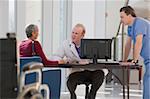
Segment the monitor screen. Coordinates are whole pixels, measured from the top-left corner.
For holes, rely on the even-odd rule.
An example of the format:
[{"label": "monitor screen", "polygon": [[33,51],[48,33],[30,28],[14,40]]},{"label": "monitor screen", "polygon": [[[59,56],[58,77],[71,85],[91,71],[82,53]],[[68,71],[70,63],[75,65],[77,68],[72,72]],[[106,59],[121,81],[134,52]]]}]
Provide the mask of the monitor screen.
[{"label": "monitor screen", "polygon": [[111,59],[111,45],[112,39],[82,39],[81,42],[81,58],[84,59],[93,59],[94,64],[96,61],[97,63],[97,59],[104,59],[108,60],[106,59]]}]

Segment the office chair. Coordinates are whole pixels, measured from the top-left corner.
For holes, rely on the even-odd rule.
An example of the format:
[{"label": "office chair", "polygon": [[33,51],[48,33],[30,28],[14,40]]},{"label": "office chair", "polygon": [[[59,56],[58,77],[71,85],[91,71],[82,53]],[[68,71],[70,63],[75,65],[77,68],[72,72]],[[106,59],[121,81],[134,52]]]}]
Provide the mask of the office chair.
[{"label": "office chair", "polygon": [[[83,91],[79,90],[82,88],[82,89],[85,88],[85,99],[88,99],[89,93],[90,93],[91,81],[86,81],[77,85],[86,85],[84,86],[80,86],[80,87],[76,89],[77,94],[83,96],[84,95]],[[108,70],[106,69],[102,69],[104,73],[104,80],[102,84],[98,90],[97,89],[97,93],[99,91],[104,91],[106,81],[105,80],[106,75],[108,74]]]},{"label": "office chair", "polygon": [[86,87],[85,99],[88,99],[89,91],[89,86],[91,83],[87,81],[87,82],[84,83]]},{"label": "office chair", "polygon": [[90,81],[86,81],[84,82],[77,85],[79,85],[84,84],[85,86],[85,99],[88,99],[89,91],[89,87],[91,83]]}]

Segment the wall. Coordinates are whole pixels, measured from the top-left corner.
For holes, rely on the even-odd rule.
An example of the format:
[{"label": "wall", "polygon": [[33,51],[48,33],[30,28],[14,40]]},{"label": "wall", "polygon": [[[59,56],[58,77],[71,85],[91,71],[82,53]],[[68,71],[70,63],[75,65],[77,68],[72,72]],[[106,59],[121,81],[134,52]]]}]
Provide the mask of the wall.
[{"label": "wall", "polygon": [[150,20],[150,1],[148,0],[138,0],[134,1],[130,1],[130,5],[134,8],[137,15],[138,16],[145,18]]},{"label": "wall", "polygon": [[20,1],[17,0],[16,5],[16,17],[17,15],[16,19],[16,23],[15,23],[17,27],[16,28],[17,31],[15,32],[17,32],[17,36],[18,42],[25,39],[26,37],[25,33],[26,19],[26,2],[24,0]]},{"label": "wall", "polygon": [[25,17],[26,20],[25,21],[26,25],[32,24],[36,24],[38,26],[39,30],[39,35],[38,40],[41,41],[42,33],[41,29],[42,17],[41,19],[42,15],[42,0],[35,0],[37,1],[32,0],[27,2],[26,3],[26,7],[25,5],[26,9],[26,19]]},{"label": "wall", "polygon": [[41,0],[33,1],[28,1],[20,0],[22,1],[18,0],[17,0],[16,5],[17,5],[16,10],[17,22],[16,26],[17,24],[17,32],[18,40],[20,41],[24,39],[26,39],[25,28],[26,26],[30,24],[34,24],[38,25],[40,33],[39,32],[39,37],[38,39],[40,42],[41,38],[40,39],[41,35],[40,32],[41,34],[41,3],[42,5]]},{"label": "wall", "polygon": [[105,34],[107,38],[111,38],[116,36],[120,21],[120,15],[119,11],[122,6],[124,6],[124,1],[120,0],[107,0],[106,3],[106,34]]},{"label": "wall", "polygon": [[75,24],[80,23],[82,23],[84,26],[85,24],[86,32],[85,38],[105,38],[105,2],[104,0],[98,1],[100,0],[73,0],[72,11],[72,28]]},{"label": "wall", "polygon": [[94,11],[95,13],[95,17],[93,18],[94,20],[94,25],[95,23],[94,28],[94,38],[107,38],[106,35],[106,19],[105,15],[106,11],[106,3],[108,3],[104,0],[95,0],[95,11]]},{"label": "wall", "polygon": [[82,1],[77,0],[73,0],[72,13],[72,28],[75,24],[80,23],[81,23],[85,26],[86,30],[86,33],[85,37],[94,37],[94,29],[95,23],[94,25],[95,10],[95,6],[94,8],[95,3],[94,1],[88,0],[87,1],[81,0]]},{"label": "wall", "polygon": [[44,0],[42,6],[42,31],[43,29],[42,34],[42,41],[43,49],[45,53],[47,56],[48,58],[51,54],[52,48],[52,41],[51,37],[52,39],[53,25],[53,16],[52,15],[53,11],[52,7],[53,7],[52,1]]},{"label": "wall", "polygon": [[9,16],[8,18],[9,14],[9,4],[8,0],[0,0],[0,38],[5,37],[6,37],[6,33],[9,32],[8,30],[9,22],[8,24]]}]

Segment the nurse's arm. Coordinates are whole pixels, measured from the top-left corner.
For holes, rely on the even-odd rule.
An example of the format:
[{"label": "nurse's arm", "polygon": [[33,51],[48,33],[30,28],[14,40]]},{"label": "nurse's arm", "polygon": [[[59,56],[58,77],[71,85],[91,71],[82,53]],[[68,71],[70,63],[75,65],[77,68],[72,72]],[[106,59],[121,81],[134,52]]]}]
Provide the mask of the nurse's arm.
[{"label": "nurse's arm", "polygon": [[130,52],[131,46],[131,41],[132,41],[131,37],[128,36],[127,39],[125,47],[124,56],[124,57],[123,61],[126,62]]},{"label": "nurse's arm", "polygon": [[133,57],[134,61],[137,61],[140,55],[141,50],[142,46],[143,35],[141,34],[140,34],[136,36],[136,41],[134,47]]}]

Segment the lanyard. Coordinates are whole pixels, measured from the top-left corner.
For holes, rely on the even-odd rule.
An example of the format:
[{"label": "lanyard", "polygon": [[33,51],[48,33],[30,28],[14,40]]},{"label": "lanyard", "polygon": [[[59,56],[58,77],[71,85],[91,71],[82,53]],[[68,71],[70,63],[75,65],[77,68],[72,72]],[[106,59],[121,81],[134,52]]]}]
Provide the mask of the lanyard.
[{"label": "lanyard", "polygon": [[33,42],[32,40],[32,54],[33,56],[36,55],[35,50],[34,40]]}]

